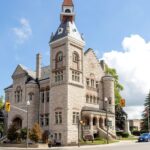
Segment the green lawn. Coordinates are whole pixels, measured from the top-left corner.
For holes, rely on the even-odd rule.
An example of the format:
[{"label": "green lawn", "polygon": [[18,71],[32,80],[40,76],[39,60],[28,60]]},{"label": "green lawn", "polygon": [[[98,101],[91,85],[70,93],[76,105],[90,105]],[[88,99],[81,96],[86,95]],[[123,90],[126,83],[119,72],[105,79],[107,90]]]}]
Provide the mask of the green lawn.
[{"label": "green lawn", "polygon": [[[107,141],[104,139],[100,139],[102,140],[95,140],[94,142],[90,141],[85,142],[83,141],[80,142],[80,145],[98,145],[107,144]],[[111,143],[120,142],[117,140],[112,140],[114,141],[110,140],[109,139],[109,143]]]},{"label": "green lawn", "polygon": [[121,138],[118,140],[137,140],[138,138],[134,136],[130,136],[127,138]]}]

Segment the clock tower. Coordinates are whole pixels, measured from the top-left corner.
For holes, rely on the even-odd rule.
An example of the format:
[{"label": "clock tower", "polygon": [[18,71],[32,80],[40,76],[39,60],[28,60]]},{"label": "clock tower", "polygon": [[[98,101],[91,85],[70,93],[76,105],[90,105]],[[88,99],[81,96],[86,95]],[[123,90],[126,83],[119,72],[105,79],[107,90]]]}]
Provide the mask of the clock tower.
[{"label": "clock tower", "polygon": [[50,127],[51,131],[56,139],[61,139],[61,143],[64,145],[74,142],[78,143],[78,132],[77,125],[78,121],[77,119],[80,115],[83,106],[84,100],[84,71],[83,67],[84,61],[84,54],[83,50],[85,43],[83,38],[79,32],[75,24],[75,19],[74,6],[72,0],[64,0],[62,7],[62,11],[60,15],[60,25],[57,30],[55,34],[52,34],[50,41],[50,49],[51,53],[50,64],[50,86],[51,90],[50,95]]}]

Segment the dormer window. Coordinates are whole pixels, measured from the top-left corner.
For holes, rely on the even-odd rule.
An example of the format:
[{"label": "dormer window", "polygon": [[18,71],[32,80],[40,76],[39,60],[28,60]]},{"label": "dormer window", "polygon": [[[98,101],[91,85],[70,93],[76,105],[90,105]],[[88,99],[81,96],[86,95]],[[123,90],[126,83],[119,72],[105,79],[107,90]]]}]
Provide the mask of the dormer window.
[{"label": "dormer window", "polygon": [[71,10],[70,9],[66,9],[65,12],[66,13],[71,13]]},{"label": "dormer window", "polygon": [[63,32],[63,28],[59,28],[58,31],[58,35],[62,34]]}]

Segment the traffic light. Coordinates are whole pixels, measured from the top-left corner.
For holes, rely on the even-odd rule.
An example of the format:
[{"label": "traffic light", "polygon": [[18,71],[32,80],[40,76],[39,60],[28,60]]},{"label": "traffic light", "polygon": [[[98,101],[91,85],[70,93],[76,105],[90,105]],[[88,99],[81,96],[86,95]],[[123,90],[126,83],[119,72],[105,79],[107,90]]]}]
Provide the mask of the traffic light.
[{"label": "traffic light", "polygon": [[10,112],[10,102],[6,102],[5,105],[5,110],[6,112]]},{"label": "traffic light", "polygon": [[125,105],[125,99],[121,99],[120,101],[120,105],[121,107],[125,107],[126,103]]}]

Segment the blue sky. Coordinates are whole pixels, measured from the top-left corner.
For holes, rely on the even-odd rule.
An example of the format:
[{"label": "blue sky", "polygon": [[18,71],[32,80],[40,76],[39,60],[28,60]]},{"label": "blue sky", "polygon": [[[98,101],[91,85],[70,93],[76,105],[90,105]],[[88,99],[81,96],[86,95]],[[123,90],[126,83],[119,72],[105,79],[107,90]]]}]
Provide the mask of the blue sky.
[{"label": "blue sky", "polygon": [[[36,53],[40,52],[43,56],[43,65],[49,65],[49,48],[48,44],[51,32],[55,32],[60,22],[59,16],[61,11],[62,0],[1,0],[0,3],[0,59],[0,95],[3,95],[3,89],[12,83],[11,76],[17,65],[18,64],[22,64],[30,68],[35,69],[35,57]],[[132,35],[138,35],[143,38],[145,42],[150,41],[150,21],[149,17],[150,11],[149,7],[150,5],[150,0],[74,0],[76,15],[76,24],[80,32],[84,34],[86,45],[85,49],[89,48],[93,48],[96,52],[99,58],[104,57],[104,54],[113,51],[120,52],[124,51],[124,47],[122,45],[123,39]]]}]

